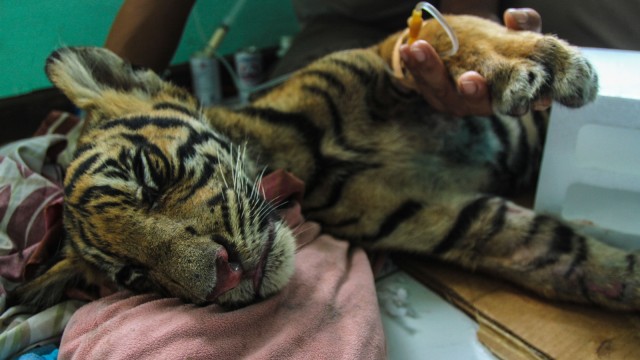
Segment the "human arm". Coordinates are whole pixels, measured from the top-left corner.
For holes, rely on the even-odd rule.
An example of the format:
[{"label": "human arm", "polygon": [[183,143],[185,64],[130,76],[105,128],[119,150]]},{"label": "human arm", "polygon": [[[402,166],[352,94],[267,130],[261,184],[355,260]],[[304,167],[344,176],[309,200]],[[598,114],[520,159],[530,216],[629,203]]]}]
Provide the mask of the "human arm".
[{"label": "human arm", "polygon": [[167,67],[176,50],[190,12],[196,0],[126,0],[120,9],[113,23],[104,46],[133,64],[150,68],[159,73]]}]

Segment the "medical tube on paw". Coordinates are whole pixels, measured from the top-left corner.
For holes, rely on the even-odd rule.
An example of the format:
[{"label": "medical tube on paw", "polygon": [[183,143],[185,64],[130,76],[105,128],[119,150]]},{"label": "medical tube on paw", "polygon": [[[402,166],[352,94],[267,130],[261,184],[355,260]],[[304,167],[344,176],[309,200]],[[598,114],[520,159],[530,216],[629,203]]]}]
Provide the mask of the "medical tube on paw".
[{"label": "medical tube on paw", "polygon": [[408,38],[407,43],[410,45],[417,40],[421,29],[423,20],[422,17],[422,9],[414,9],[411,15],[407,21],[409,31],[408,34]]}]

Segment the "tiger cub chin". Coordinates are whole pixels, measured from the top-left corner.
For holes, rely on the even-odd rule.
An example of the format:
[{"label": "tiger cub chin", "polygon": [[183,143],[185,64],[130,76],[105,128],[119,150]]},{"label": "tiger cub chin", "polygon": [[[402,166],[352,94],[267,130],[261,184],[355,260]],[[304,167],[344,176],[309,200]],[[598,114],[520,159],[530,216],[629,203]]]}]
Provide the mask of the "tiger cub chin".
[{"label": "tiger cub chin", "polygon": [[[595,99],[598,85],[594,70],[578,51],[557,38],[528,32],[515,32],[476,17],[446,17],[461,42],[457,54],[442,58],[453,78],[471,69],[486,77],[496,115],[487,117],[458,117],[437,112],[411,90],[414,79],[394,76],[390,70],[399,33],[373,47],[331,54],[297,72],[286,82],[242,109],[201,108],[190,94],[164,81],[150,71],[135,70],[107,50],[98,48],[63,48],[49,57],[46,69],[50,80],[87,114],[85,128],[65,180],[65,245],[57,263],[42,275],[18,288],[13,295],[20,301],[43,307],[60,300],[65,287],[81,279],[89,283],[108,280],[136,292],[155,291],[199,304],[215,302],[228,306],[242,306],[266,297],[283,288],[293,271],[294,237],[259,190],[260,170],[286,169],[306,183],[303,211],[307,218],[322,222],[325,232],[372,250],[421,254],[427,259],[434,257],[505,278],[547,297],[595,304],[616,309],[638,309],[639,298],[636,256],[577,233],[572,227],[549,216],[537,214],[502,198],[520,193],[536,180],[546,129],[546,114],[530,110],[536,99],[551,99],[571,107],[579,107]],[[419,35],[440,51],[448,50],[449,40],[437,24],[428,21]]]}]

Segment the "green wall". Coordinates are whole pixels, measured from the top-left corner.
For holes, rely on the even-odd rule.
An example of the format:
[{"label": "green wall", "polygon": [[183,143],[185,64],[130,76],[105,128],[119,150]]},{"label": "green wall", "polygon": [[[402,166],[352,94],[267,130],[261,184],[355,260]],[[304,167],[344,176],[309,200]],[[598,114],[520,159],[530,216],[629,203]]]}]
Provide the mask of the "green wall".
[{"label": "green wall", "polygon": [[[44,61],[51,51],[62,46],[75,46],[102,45],[118,10],[123,0],[0,0],[0,70],[2,74],[0,82],[0,98],[23,94],[35,90],[51,86],[43,71]],[[277,45],[281,35],[293,35],[298,28],[290,0],[248,0],[219,50],[224,55],[250,45],[263,46]],[[187,61],[190,55],[204,46],[207,39],[236,0],[198,0],[191,15],[173,63],[179,63]],[[157,0],[161,1],[182,1],[180,0]]]}]

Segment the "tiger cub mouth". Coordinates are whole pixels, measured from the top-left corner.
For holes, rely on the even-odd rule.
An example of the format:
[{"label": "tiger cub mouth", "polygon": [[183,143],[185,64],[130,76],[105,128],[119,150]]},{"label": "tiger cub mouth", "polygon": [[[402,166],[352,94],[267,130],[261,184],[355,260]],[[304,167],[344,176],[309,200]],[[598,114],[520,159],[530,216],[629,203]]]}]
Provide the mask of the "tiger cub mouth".
[{"label": "tiger cub mouth", "polygon": [[216,285],[212,291],[207,297],[207,301],[213,301],[225,293],[235,288],[244,280],[248,280],[252,281],[254,296],[256,299],[260,298],[260,292],[265,274],[266,265],[276,237],[275,226],[275,220],[270,220],[268,224],[267,237],[262,248],[259,259],[256,265],[252,270],[246,271],[244,270],[238,257],[232,248],[223,244],[217,254],[216,266],[217,268],[217,281]]},{"label": "tiger cub mouth", "polygon": [[214,288],[205,300],[233,306],[242,303],[248,303],[261,300],[269,296],[284,286],[293,273],[293,257],[295,250],[295,238],[288,227],[285,219],[277,211],[278,206],[292,199],[297,200],[296,195],[303,192],[303,183],[284,171],[276,171],[265,176],[260,182],[260,191],[264,205],[259,233],[259,240],[253,243],[250,260],[240,254],[234,243],[223,237],[214,239],[222,249],[218,255],[217,280]]},{"label": "tiger cub mouth", "polygon": [[270,253],[276,236],[275,231],[275,222],[271,220],[268,226],[268,235],[267,240],[264,245],[260,258],[256,267],[255,272],[253,276],[253,285],[256,299],[260,297],[260,290],[262,286],[262,282],[264,277],[264,272],[267,262]]}]

